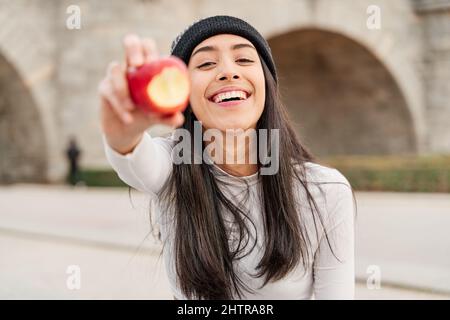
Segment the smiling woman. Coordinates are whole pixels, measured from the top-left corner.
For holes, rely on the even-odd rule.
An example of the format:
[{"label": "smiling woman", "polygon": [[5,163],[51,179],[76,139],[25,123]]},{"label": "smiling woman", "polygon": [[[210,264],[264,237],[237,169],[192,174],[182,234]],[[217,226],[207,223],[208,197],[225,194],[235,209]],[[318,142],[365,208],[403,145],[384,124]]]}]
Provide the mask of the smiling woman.
[{"label": "smiling woman", "polygon": [[[214,16],[195,22],[173,41],[171,53],[186,62],[192,87],[188,106],[183,113],[165,119],[155,114],[144,114],[130,102],[123,76],[124,67],[113,64],[99,89],[102,99],[102,123],[105,151],[109,161],[121,179],[131,186],[150,195],[152,202],[152,224],[156,222],[159,227],[167,273],[176,299],[326,299],[352,299],[354,295],[354,200],[351,187],[345,177],[337,170],[319,165],[296,136],[279,95],[278,80],[270,49],[265,39],[247,22],[231,16]],[[216,139],[225,154],[249,153],[252,145],[256,144],[259,153],[276,154],[280,164],[272,174],[262,174],[271,164],[267,157],[259,158],[256,163],[198,162],[208,148],[209,142],[195,143],[196,132],[199,128],[205,132],[212,129],[226,137],[227,132],[255,130],[260,134],[249,135],[242,148],[229,143],[219,143],[227,139]],[[156,49],[152,43],[130,35],[124,41],[129,65],[136,66],[155,58]],[[144,130],[156,123],[166,123],[178,129],[168,137],[152,137]],[[173,153],[176,145],[185,139],[190,140],[191,150],[183,150],[192,161],[174,162]],[[131,121],[124,120],[124,113],[132,117]],[[273,141],[275,131],[279,137]],[[181,130],[189,134],[177,134]]]}]

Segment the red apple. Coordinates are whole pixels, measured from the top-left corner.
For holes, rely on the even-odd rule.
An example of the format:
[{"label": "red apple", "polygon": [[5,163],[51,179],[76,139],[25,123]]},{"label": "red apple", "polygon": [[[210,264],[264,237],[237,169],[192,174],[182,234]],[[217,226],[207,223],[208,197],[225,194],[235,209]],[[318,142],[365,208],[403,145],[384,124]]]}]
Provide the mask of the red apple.
[{"label": "red apple", "polygon": [[144,110],[166,114],[172,114],[179,111],[183,111],[187,106],[189,101],[190,85],[186,64],[180,59],[174,56],[160,58],[153,62],[127,71],[127,77],[130,94],[133,101],[136,105]]}]

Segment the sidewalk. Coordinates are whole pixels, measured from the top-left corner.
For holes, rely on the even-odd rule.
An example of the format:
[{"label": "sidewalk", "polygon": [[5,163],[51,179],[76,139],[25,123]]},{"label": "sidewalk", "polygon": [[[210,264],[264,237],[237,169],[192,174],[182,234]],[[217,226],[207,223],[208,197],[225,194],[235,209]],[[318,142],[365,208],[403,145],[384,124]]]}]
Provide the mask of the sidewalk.
[{"label": "sidewalk", "polygon": [[418,288],[428,291],[450,294],[450,195],[445,194],[365,193],[357,193],[358,207],[356,242],[356,267],[357,277],[365,283],[369,274],[370,266],[376,266],[381,272],[382,283],[403,287]]},{"label": "sidewalk", "polygon": [[[0,280],[0,298],[77,299],[172,299],[162,261],[157,259],[160,247],[149,237],[148,202],[144,195],[133,191],[132,198],[135,209],[131,206],[127,189],[71,189],[66,187],[20,185],[0,188]],[[449,299],[450,295],[431,293],[430,289],[445,292],[450,282],[445,283],[449,273],[450,247],[446,232],[450,216],[445,214],[450,204],[449,196],[433,195],[416,196],[397,194],[357,193],[359,207],[357,237],[357,274],[361,282],[357,287],[357,299]],[[367,276],[366,271],[368,265],[379,265],[381,272],[382,289],[368,290],[365,284]],[[70,275],[65,272],[70,265],[80,266],[81,275],[81,290],[68,290],[66,283]],[[425,224],[421,211],[421,203],[428,208]],[[389,286],[389,284],[405,287],[417,287],[421,290],[408,290]],[[408,264],[407,271],[398,263]],[[427,223],[428,229],[419,228]],[[433,232],[425,236],[427,229]]]}]

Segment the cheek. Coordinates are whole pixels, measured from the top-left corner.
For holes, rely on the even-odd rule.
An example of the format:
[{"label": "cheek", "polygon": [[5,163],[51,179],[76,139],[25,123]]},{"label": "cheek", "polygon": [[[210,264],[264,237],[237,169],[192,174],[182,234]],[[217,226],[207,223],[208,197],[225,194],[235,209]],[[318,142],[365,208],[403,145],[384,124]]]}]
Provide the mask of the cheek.
[{"label": "cheek", "polygon": [[191,84],[190,103],[192,108],[195,109],[199,107],[203,103],[202,101],[204,98],[206,87],[206,86],[203,82],[198,79],[194,77],[191,77]]},{"label": "cheek", "polygon": [[208,86],[209,80],[208,78],[204,76],[200,76],[194,73],[195,74],[191,74],[190,80],[191,82],[191,98],[194,102],[198,102],[204,99],[206,90]]},{"label": "cheek", "polygon": [[205,97],[206,91],[208,87],[209,81],[206,77],[203,76],[201,77],[193,75],[191,78],[191,85],[190,104],[193,112],[198,120],[202,121],[203,125],[207,125],[210,122],[208,112],[209,114],[208,107],[208,102]]},{"label": "cheek", "polygon": [[258,94],[257,95],[256,100],[258,101],[254,101],[257,103],[258,107],[259,108],[263,109],[265,104],[265,95],[266,97],[265,88],[265,82],[259,79],[258,83],[255,86],[257,87],[255,88]]},{"label": "cheek", "polygon": [[249,76],[253,84],[254,88],[257,93],[257,95],[256,99],[258,103],[262,103],[264,106],[265,98],[265,79],[261,64],[258,66],[254,68]]}]

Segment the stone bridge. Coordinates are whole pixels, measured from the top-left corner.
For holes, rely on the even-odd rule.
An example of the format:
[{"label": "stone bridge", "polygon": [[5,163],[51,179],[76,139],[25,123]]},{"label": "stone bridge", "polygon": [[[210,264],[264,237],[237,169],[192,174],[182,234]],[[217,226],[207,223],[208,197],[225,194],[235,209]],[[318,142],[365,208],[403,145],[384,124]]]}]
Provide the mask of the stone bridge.
[{"label": "stone bridge", "polygon": [[[450,1],[444,0],[340,0],[283,0],[215,1],[135,0],[131,1],[81,0],[72,1],[44,0],[0,0],[0,183],[58,181],[64,178],[66,167],[64,152],[69,137],[75,135],[83,151],[82,166],[101,169],[107,165],[103,153],[98,117],[97,86],[109,61],[123,59],[121,39],[128,31],[155,38],[163,55],[168,53],[172,39],[188,25],[199,18],[219,14],[235,15],[249,21],[269,40],[279,70],[282,95],[302,140],[318,155],[353,154],[405,154],[450,153]],[[70,4],[80,7],[81,29],[69,29],[66,24]],[[367,24],[379,13],[379,28]]]}]

